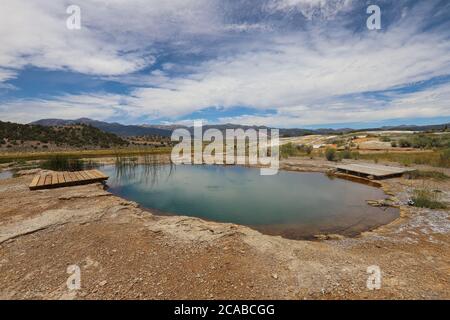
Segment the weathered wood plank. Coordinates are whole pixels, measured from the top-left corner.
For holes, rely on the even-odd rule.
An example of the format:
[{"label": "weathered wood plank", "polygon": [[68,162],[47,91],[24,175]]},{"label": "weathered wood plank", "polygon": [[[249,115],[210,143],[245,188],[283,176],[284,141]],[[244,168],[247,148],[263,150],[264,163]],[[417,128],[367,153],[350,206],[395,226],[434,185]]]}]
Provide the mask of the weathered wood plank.
[{"label": "weathered wood plank", "polygon": [[77,179],[76,175],[72,172],[68,172],[68,176],[69,176],[71,182],[73,182],[77,180]]},{"label": "weathered wood plank", "polygon": [[109,178],[101,172],[97,170],[88,170],[90,171],[66,172],[57,172],[48,174],[38,175],[34,177],[29,187],[32,190],[40,189],[61,187],[100,182],[105,180]]},{"label": "weathered wood plank", "polygon": [[65,183],[64,175],[63,172],[58,172],[57,177],[58,175],[58,183],[60,184]]},{"label": "weathered wood plank", "polygon": [[51,184],[58,184],[58,175],[56,171],[55,173],[53,173],[51,174],[52,180]]},{"label": "weathered wood plank", "polygon": [[84,174],[88,176],[89,179],[96,179],[96,176],[90,171],[92,170],[87,170],[89,171],[84,171]]},{"label": "weathered wood plank", "polygon": [[68,173],[67,171],[63,171],[62,174],[64,178],[65,183],[66,182],[70,182],[71,181],[69,175],[68,177]]},{"label": "weathered wood plank", "polygon": [[93,170],[93,171],[97,176],[99,178],[107,178],[109,177],[103,174],[103,173],[96,169]]},{"label": "weathered wood plank", "polygon": [[99,178],[100,177],[96,170],[90,170],[90,174],[96,178]]},{"label": "weathered wood plank", "polygon": [[83,176],[77,171],[72,173],[76,176],[76,180],[79,181],[84,180]]},{"label": "weathered wood plank", "polygon": [[34,177],[30,185],[30,187],[36,187],[38,184],[40,177],[40,175],[38,175]]},{"label": "weathered wood plank", "polygon": [[347,173],[352,174],[367,176],[372,176],[376,178],[390,177],[400,175],[407,172],[414,171],[414,169],[381,165],[371,164],[345,164],[336,166],[336,170]]},{"label": "weathered wood plank", "polygon": [[80,171],[79,174],[86,180],[91,180],[92,178],[88,175],[86,171]]},{"label": "weathered wood plank", "polygon": [[45,182],[45,175],[42,175],[42,177],[41,175],[38,183],[37,186],[43,186]]},{"label": "weathered wood plank", "polygon": [[45,176],[44,185],[48,185],[51,184],[52,178],[50,174],[48,174]]}]

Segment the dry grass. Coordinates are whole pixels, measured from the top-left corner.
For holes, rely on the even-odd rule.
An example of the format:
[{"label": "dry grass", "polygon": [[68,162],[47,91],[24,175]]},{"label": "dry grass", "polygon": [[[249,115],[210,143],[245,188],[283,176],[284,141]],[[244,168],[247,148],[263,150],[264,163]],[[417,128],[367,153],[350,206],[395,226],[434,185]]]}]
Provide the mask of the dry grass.
[{"label": "dry grass", "polygon": [[364,160],[372,160],[376,162],[380,161],[384,161],[395,162],[408,166],[415,164],[432,165],[430,166],[450,168],[450,164],[448,160],[444,155],[445,151],[430,151],[428,152],[406,152],[402,153],[398,152],[373,153],[365,154],[360,154],[360,158]]},{"label": "dry grass", "polygon": [[440,197],[438,193],[434,191],[432,191],[425,189],[416,189],[418,190],[414,190],[414,196],[412,197],[413,203],[414,206],[423,208],[436,209],[446,209],[446,205],[440,201]]},{"label": "dry grass", "polygon": [[449,176],[442,172],[436,171],[432,171],[417,170],[406,173],[404,176],[409,179],[431,179],[440,181],[444,181],[450,179],[450,176]]},{"label": "dry grass", "polygon": [[134,148],[112,149],[88,150],[76,150],[52,152],[24,152],[4,153],[0,154],[0,163],[15,162],[23,160],[36,160],[47,159],[51,157],[58,156],[78,158],[91,158],[107,156],[128,155],[162,154],[166,154],[171,152],[172,148],[170,147],[162,147],[160,148]]}]

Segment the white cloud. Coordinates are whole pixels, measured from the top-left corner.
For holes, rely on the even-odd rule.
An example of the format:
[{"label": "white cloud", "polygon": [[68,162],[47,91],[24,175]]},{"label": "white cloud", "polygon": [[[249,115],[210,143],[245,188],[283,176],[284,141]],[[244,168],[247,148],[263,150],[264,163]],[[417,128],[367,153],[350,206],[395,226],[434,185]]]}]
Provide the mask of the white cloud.
[{"label": "white cloud", "polygon": [[282,11],[287,12],[285,11],[299,10],[306,18],[310,20],[316,17],[328,19],[334,18],[339,12],[348,10],[351,6],[354,0],[274,0],[268,3],[266,8],[271,10]]},{"label": "white cloud", "polygon": [[[0,7],[0,82],[13,78],[27,65],[51,69],[64,69],[99,76],[141,86],[123,96],[103,93],[74,96],[61,94],[47,100],[19,100],[0,105],[0,119],[24,122],[46,117],[73,118],[83,116],[106,119],[123,115],[128,120],[146,116],[153,118],[176,118],[212,106],[228,107],[244,106],[259,109],[277,109],[277,115],[266,117],[245,116],[223,120],[249,123],[285,126],[327,123],[364,121],[414,116],[427,117],[448,114],[448,87],[444,86],[410,95],[396,95],[390,103],[355,96],[363,92],[384,90],[439,76],[450,75],[450,44],[447,31],[429,29],[424,33],[427,15],[404,13],[400,19],[381,32],[362,31],[358,33],[333,25],[335,29],[313,23],[300,30],[279,32],[271,25],[257,19],[250,22],[223,16],[223,2],[208,0],[175,0],[166,2],[157,0],[77,0],[82,10],[82,31],[70,31],[65,27],[66,7],[72,2],[39,0],[3,0]],[[341,12],[351,10],[354,0],[266,0],[259,10],[280,14],[298,10],[308,19],[316,18],[331,19]],[[164,63],[161,69],[145,75],[132,73],[154,63],[162,49],[177,53],[206,54],[209,60],[196,61],[191,64],[174,60]]]},{"label": "white cloud", "polygon": [[88,117],[101,120],[110,118],[122,110],[120,102],[122,97],[115,95],[66,95],[51,100],[39,99],[22,99],[11,102],[0,104],[0,119],[3,121],[8,121],[21,123],[25,123],[45,118],[75,119],[82,117]]},{"label": "white cloud", "polygon": [[440,76],[450,74],[450,43],[440,34],[414,34],[399,27],[385,33],[364,33],[365,37],[357,36],[344,32],[329,34],[318,33],[314,35],[300,33],[282,38],[278,37],[267,42],[261,48],[232,56],[221,57],[200,64],[194,73],[184,77],[170,78],[160,78],[155,82],[156,88],[140,88],[133,92],[133,103],[141,106],[155,115],[172,117],[186,114],[212,106],[232,107],[237,106],[249,106],[261,109],[275,108],[280,109],[292,108],[301,105],[325,109],[329,108],[328,102],[341,96],[370,91],[378,91]]},{"label": "white cloud", "polygon": [[428,118],[435,117],[450,117],[450,84],[446,84],[441,86],[418,92],[403,95],[398,93],[392,95],[392,101],[388,102],[383,102],[375,100],[361,98],[361,99],[350,98],[339,102],[334,102],[330,101],[326,108],[313,106],[306,108],[304,106],[294,107],[287,109],[277,110],[277,114],[268,116],[260,116],[246,115],[235,117],[227,117],[221,118],[219,122],[224,123],[235,123],[247,125],[260,125],[284,127],[295,127],[320,124],[339,124],[387,120],[392,119]]},{"label": "white cloud", "polygon": [[3,82],[4,82],[13,78],[16,76],[16,72],[12,71],[12,70],[0,68],[0,85],[2,81]]},{"label": "white cloud", "polygon": [[152,46],[155,42],[177,37],[180,33],[189,34],[198,34],[207,32],[214,26],[209,19],[208,1],[203,0],[176,0],[168,2],[152,0],[148,1],[138,0],[123,1],[119,0],[79,0],[75,3],[81,7],[81,30],[70,30],[66,28],[66,20],[69,16],[65,10],[74,1],[22,0],[3,0],[0,4],[0,66],[19,69],[29,65],[51,69],[66,69],[87,74],[104,75],[115,75],[131,73],[153,63]]}]

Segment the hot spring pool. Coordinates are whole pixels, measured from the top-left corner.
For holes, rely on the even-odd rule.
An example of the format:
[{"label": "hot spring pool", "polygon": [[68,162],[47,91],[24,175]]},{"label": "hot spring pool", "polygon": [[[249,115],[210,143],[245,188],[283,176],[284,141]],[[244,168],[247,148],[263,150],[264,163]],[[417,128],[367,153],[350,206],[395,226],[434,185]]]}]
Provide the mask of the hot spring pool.
[{"label": "hot spring pool", "polygon": [[122,197],[136,202],[149,209],[156,209],[158,214],[169,215],[173,214],[191,216],[219,222],[229,222],[248,226],[266,234],[277,235],[293,239],[306,239],[318,234],[327,234],[334,233],[351,236],[387,223],[399,216],[398,209],[392,208],[380,208],[367,205],[366,200],[383,199],[387,196],[379,188],[336,178],[332,179],[321,173],[303,173],[280,171],[276,176],[261,176],[259,169],[236,166],[190,165],[173,166],[169,165],[135,165],[126,167],[107,166],[101,169],[110,176],[108,183],[111,192]]}]

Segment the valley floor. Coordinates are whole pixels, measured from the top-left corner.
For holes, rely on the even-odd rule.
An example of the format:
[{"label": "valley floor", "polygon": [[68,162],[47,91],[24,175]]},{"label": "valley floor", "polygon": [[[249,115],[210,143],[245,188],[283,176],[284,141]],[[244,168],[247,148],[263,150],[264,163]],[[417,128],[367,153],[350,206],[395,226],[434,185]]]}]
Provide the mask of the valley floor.
[{"label": "valley floor", "polygon": [[[7,299],[303,299],[450,299],[450,223],[448,210],[435,211],[401,206],[402,216],[390,224],[356,238],[320,241],[297,241],[264,235],[242,226],[209,222],[194,218],[175,216],[157,216],[133,203],[110,194],[99,184],[49,190],[31,191],[27,189],[33,175],[25,175],[0,181],[0,298]],[[398,204],[403,204],[408,198],[415,181],[397,178],[382,182],[385,190],[393,194]],[[292,159],[283,163],[284,169],[323,171],[327,165]],[[66,271],[69,265],[78,265],[81,271],[81,289],[70,291],[65,283],[70,275]],[[367,268],[373,265],[379,266],[382,273],[381,289],[369,290],[366,285],[368,277]],[[439,187],[447,201],[450,194],[449,182],[433,182],[435,187]]]}]

